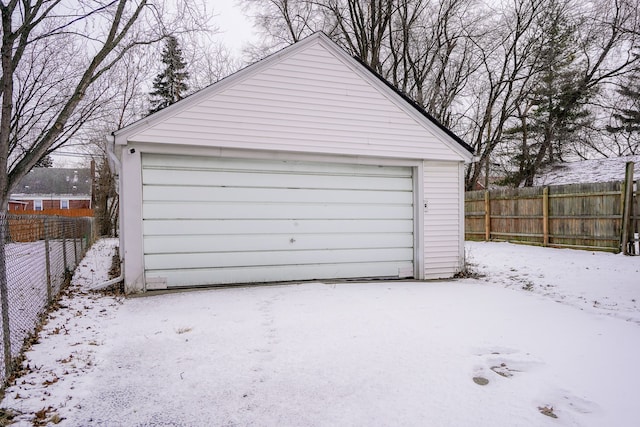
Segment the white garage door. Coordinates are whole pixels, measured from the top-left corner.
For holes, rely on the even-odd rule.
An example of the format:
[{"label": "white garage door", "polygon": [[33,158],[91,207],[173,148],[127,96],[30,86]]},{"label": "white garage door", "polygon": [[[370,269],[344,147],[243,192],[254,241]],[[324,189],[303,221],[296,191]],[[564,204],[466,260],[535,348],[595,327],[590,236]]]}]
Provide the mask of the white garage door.
[{"label": "white garage door", "polygon": [[380,277],[414,277],[413,200],[412,168],[289,161],[275,161],[143,154],[143,217],[145,274],[148,289],[221,284],[326,279]]}]

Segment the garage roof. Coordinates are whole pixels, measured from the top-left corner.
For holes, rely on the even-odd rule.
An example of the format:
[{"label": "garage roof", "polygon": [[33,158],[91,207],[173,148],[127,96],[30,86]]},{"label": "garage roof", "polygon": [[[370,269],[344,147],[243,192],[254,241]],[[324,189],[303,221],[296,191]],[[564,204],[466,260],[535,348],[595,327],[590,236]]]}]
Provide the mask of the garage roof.
[{"label": "garage roof", "polygon": [[[471,161],[473,149],[414,102],[366,65],[348,54],[323,33],[319,32],[235,73],[208,87],[164,109],[114,133],[116,144],[124,145],[130,142],[165,143],[266,150],[309,152],[333,154],[383,156]],[[292,124],[298,121],[306,123],[307,129],[291,130]],[[286,133],[267,136],[261,131],[268,128]],[[204,130],[199,136],[194,133],[196,128]],[[231,110],[237,117],[228,118]]]}]

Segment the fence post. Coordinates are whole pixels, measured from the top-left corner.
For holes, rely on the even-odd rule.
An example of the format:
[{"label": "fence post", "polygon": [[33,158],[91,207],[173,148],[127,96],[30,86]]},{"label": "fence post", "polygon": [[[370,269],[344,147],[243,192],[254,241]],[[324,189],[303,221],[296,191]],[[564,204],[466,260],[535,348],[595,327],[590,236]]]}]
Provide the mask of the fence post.
[{"label": "fence post", "polygon": [[45,252],[46,278],[47,280],[47,303],[51,303],[53,296],[51,278],[51,265],[50,258],[49,229],[50,229],[47,216],[43,221]]},{"label": "fence post", "polygon": [[12,366],[10,326],[9,320],[8,283],[8,276],[6,266],[6,245],[9,235],[8,215],[4,212],[0,212],[0,305],[2,312],[3,349],[4,355],[4,374],[3,383],[11,374]]},{"label": "fence post", "polygon": [[549,245],[549,187],[545,186],[543,189],[543,208],[542,206],[543,212],[543,246],[545,247]]},{"label": "fence post", "polygon": [[66,271],[68,267],[67,262],[68,264],[67,256],[66,241],[67,225],[68,223],[66,219],[61,219],[62,225],[62,239],[63,257],[64,269],[66,273]]},{"label": "fence post", "polygon": [[78,225],[76,220],[74,220],[72,225],[73,235],[74,256],[75,263],[74,266],[77,267],[79,263],[79,258],[78,254],[77,241],[78,229]]},{"label": "fence post", "polygon": [[490,194],[489,190],[485,190],[485,241],[489,241],[490,240],[491,228],[490,205]]},{"label": "fence post", "polygon": [[636,235],[640,230],[638,230],[638,224],[639,226],[638,217],[640,214],[640,180],[635,182],[635,189],[633,193],[633,226],[631,232],[633,236],[633,241],[632,246],[634,254],[639,255],[640,253],[636,249],[636,242],[638,242]]},{"label": "fence post", "polygon": [[89,241],[89,237],[87,227],[87,222],[86,218],[83,218],[82,221],[83,235],[82,243],[83,245],[82,250],[82,254],[83,258],[89,245],[88,243]]},{"label": "fence post", "polygon": [[621,238],[622,244],[622,250],[625,255],[629,255],[632,254],[629,243],[635,239],[629,235],[633,232],[631,225],[631,217],[633,194],[633,176],[634,162],[627,162],[626,164],[623,205],[622,228],[622,234]]}]

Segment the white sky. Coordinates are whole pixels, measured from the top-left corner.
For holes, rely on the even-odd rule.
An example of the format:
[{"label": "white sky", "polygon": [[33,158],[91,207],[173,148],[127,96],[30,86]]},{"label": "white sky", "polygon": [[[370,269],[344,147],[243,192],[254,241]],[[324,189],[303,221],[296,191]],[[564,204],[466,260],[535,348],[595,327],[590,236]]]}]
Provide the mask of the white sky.
[{"label": "white sky", "polygon": [[252,24],[251,19],[245,16],[240,5],[238,0],[208,0],[208,4],[213,10],[215,16],[214,21],[221,31],[221,38],[228,47],[238,53],[245,43],[255,39],[255,35]]}]

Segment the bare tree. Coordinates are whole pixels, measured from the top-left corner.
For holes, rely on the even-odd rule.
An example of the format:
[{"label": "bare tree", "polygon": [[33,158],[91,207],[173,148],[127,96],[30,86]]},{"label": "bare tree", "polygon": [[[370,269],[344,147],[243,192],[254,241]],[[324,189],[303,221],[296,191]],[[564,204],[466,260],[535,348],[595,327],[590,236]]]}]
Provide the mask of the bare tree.
[{"label": "bare tree", "polygon": [[384,50],[389,32],[389,25],[397,7],[395,0],[372,0],[368,1],[354,0],[326,0],[318,3],[323,10],[328,22],[332,23],[335,29],[331,33],[336,41],[344,46],[357,57],[377,72],[383,75]]},{"label": "bare tree", "polygon": [[327,32],[328,28],[324,25],[323,18],[319,5],[314,0],[243,0],[244,11],[253,18],[259,30],[264,37],[260,46],[253,46],[250,50],[249,55],[252,60],[256,60],[274,50],[282,48],[298,41],[316,31],[323,31]]},{"label": "bare tree", "polygon": [[[2,103],[0,124],[0,209],[6,210],[10,190],[38,161],[64,143],[96,106],[92,85],[130,49],[141,41],[128,38],[136,22],[149,8],[146,0],[135,1],[115,0],[107,4],[90,1],[81,2],[75,14],[65,8],[65,3],[59,0],[30,0],[20,1],[14,0],[0,4],[2,19],[2,73],[0,80]],[[54,61],[61,52],[70,56],[64,61]],[[83,47],[91,50],[91,55],[85,58],[82,54]],[[105,30],[88,32],[94,26]]]},{"label": "bare tree", "polygon": [[[83,118],[95,111],[93,84],[122,57],[127,50],[136,45],[138,41],[128,38],[135,24],[147,9],[147,0],[134,1],[116,0],[106,3],[88,0],[78,1],[71,10],[63,0],[10,0],[0,2],[2,41],[0,49],[0,96],[2,100],[0,115],[0,211],[3,218],[7,210],[10,191],[25,174],[41,159],[49,154],[68,139]],[[8,337],[9,329],[5,247],[7,236],[6,222],[0,223],[0,297],[4,334]],[[9,372],[11,367],[11,355],[10,340],[4,340],[5,369]],[[92,52],[85,57],[83,52]],[[56,61],[60,57],[67,60]]]},{"label": "bare tree", "polygon": [[[629,52],[640,34],[637,2],[633,0],[602,0],[586,3],[575,0],[507,0],[500,2],[479,3],[471,0],[244,0],[260,12],[257,23],[273,46],[292,43],[320,28],[345,49],[391,82],[446,126],[457,132],[475,148],[481,162],[469,166],[466,175],[466,188],[473,188],[483,176],[487,184],[491,164],[503,164],[516,185],[530,184],[541,165],[553,161],[563,161],[566,156],[583,155],[590,146],[598,147],[607,139],[601,128],[585,119],[588,112],[595,118],[602,117],[606,104],[598,94],[612,93],[604,89],[638,67],[638,57]],[[548,58],[559,38],[548,37],[551,31],[565,31],[564,24],[571,28],[571,40],[556,49],[556,63]],[[554,8],[561,8],[569,18],[552,29],[549,24]],[[564,71],[553,71],[563,54],[565,58]],[[541,107],[546,90],[546,107]]]},{"label": "bare tree", "polygon": [[[161,0],[80,0],[72,5],[62,0],[14,0],[0,4],[3,36],[2,47],[2,75],[0,79],[2,102],[2,114],[0,118],[0,149],[3,173],[0,185],[1,200],[5,205],[11,188],[39,160],[70,141],[77,140],[81,131],[101,126],[106,121],[115,126],[120,126],[140,116],[130,108],[116,108],[120,117],[112,116],[114,99],[126,99],[130,106],[141,103],[133,97],[120,97],[115,94],[121,90],[137,94],[143,79],[123,79],[120,85],[117,73],[142,76],[141,70],[155,71],[134,58],[148,56],[149,48],[170,35],[209,31],[210,14],[206,10],[204,1],[176,2]],[[126,67],[119,67],[125,58]]]},{"label": "bare tree", "polygon": [[[506,87],[520,88],[505,99],[511,98],[510,108],[502,109],[507,115],[499,114],[500,119],[488,126],[482,126],[487,120],[481,120],[473,127],[494,134],[492,138],[474,139],[474,146],[478,149],[482,162],[469,168],[467,176],[467,188],[473,188],[483,168],[487,177],[490,164],[499,163],[507,164],[507,174],[512,176],[511,183],[515,185],[532,185],[534,177],[544,163],[563,160],[563,155],[582,155],[587,146],[597,147],[596,140],[605,140],[585,114],[592,113],[596,117],[603,106],[596,96],[607,87],[637,67],[638,59],[629,49],[636,43],[634,32],[628,30],[629,25],[637,25],[638,4],[624,0],[604,0],[596,4],[583,4],[570,0],[562,2],[543,0],[537,16],[530,26],[534,38],[530,46],[534,48],[523,68],[520,77],[512,76],[515,80]],[[558,38],[550,37],[550,31],[555,31],[548,24],[555,6],[571,12],[570,21],[562,25],[574,27],[576,36],[563,50],[557,51],[555,60],[549,57]],[[486,68],[485,73],[491,82],[490,71]],[[520,131],[515,134],[512,129],[520,127]],[[566,31],[560,26],[556,31]],[[598,131],[601,137],[593,136]],[[513,170],[513,162],[518,166]]]},{"label": "bare tree", "polygon": [[316,31],[323,31],[350,52],[379,73],[383,72],[384,55],[383,51],[387,42],[390,21],[396,8],[396,0],[373,0],[369,1],[355,0],[244,0],[245,8],[252,13],[257,26],[266,37],[262,47],[253,50],[263,54],[296,42]]},{"label": "bare tree", "polygon": [[448,127],[453,125],[454,106],[459,99],[468,82],[470,77],[480,64],[474,56],[474,45],[469,30],[475,26],[478,16],[470,10],[471,1],[467,0],[446,0],[438,3],[421,0],[400,2],[390,40],[390,49],[393,57],[392,68],[393,82],[442,123]]},{"label": "bare tree", "polygon": [[474,46],[470,38],[468,29],[474,27],[477,14],[471,10],[472,0],[446,0],[442,2],[431,0],[379,0],[373,1],[351,0],[244,0],[256,14],[256,23],[266,37],[268,46],[254,50],[259,55],[268,52],[270,46],[281,46],[295,42],[317,30],[322,30],[345,49],[384,77],[447,125],[452,123],[453,107],[465,87],[474,68],[472,57]]},{"label": "bare tree", "polygon": [[[471,144],[479,156],[479,162],[473,164],[467,169],[466,180],[466,189],[473,189],[484,172],[485,187],[488,183],[494,150],[503,142],[505,127],[526,95],[532,76],[531,68],[536,59],[536,41],[539,36],[534,25],[536,20],[544,8],[544,0],[515,0],[513,7],[502,10],[498,17],[500,23],[504,25],[503,32],[498,35],[494,29],[486,32],[482,38],[477,39],[477,47],[482,59],[482,65],[478,73],[475,98],[471,103],[473,107],[468,118],[471,124],[468,134],[471,139]],[[494,26],[498,23],[489,21],[487,25]]]},{"label": "bare tree", "polygon": [[239,57],[221,42],[213,37],[213,31],[205,33],[193,33],[185,35],[184,52],[190,75],[189,85],[193,92],[210,85],[235,72],[240,69],[243,64]]}]

